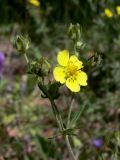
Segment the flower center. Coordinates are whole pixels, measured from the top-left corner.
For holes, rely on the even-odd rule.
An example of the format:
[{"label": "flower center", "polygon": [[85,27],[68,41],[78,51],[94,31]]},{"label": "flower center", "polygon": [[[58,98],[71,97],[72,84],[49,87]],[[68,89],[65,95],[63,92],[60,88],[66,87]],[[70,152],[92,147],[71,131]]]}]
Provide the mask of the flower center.
[{"label": "flower center", "polygon": [[77,71],[78,71],[78,67],[77,66],[72,63],[74,62],[69,62],[66,70],[66,78],[74,77],[75,76]]}]

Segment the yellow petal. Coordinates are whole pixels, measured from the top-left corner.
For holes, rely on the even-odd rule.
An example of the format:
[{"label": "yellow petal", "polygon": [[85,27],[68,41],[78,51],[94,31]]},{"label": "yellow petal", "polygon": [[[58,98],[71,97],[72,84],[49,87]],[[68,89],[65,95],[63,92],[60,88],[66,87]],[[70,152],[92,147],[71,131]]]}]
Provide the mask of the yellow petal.
[{"label": "yellow petal", "polygon": [[84,68],[83,67],[82,63],[83,64],[80,60],[79,62],[79,60],[75,55],[72,55],[70,58],[70,62],[74,64],[74,65],[78,67],[78,69]]},{"label": "yellow petal", "polygon": [[119,16],[120,14],[120,6],[118,6],[116,7],[117,13]]},{"label": "yellow petal", "polygon": [[69,59],[69,52],[66,50],[62,50],[64,51],[59,51],[58,54],[57,59],[58,63],[62,66],[67,66]]},{"label": "yellow petal", "polygon": [[38,7],[39,5],[40,7],[40,3],[39,0],[29,0],[29,4],[30,3],[33,5]]},{"label": "yellow petal", "polygon": [[87,85],[87,81],[88,77],[86,73],[82,71],[79,71],[76,77],[78,83],[82,86],[86,86]]},{"label": "yellow petal", "polygon": [[65,75],[64,68],[60,67],[55,67],[53,72],[55,80],[58,81],[63,84],[64,82],[65,84]]},{"label": "yellow petal", "polygon": [[73,80],[70,78],[66,80],[66,86],[73,92],[79,92],[80,90],[80,86],[76,80]]},{"label": "yellow petal", "polygon": [[110,18],[113,17],[113,13],[112,12],[109,8],[105,8],[104,12],[106,16]]}]

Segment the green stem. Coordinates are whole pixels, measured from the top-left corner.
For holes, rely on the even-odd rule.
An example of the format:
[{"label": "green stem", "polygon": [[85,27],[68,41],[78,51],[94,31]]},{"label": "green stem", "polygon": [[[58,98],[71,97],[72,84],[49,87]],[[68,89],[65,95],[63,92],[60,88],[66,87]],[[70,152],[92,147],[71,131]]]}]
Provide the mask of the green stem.
[{"label": "green stem", "polygon": [[[65,138],[66,143],[70,154],[72,159],[72,160],[76,160],[76,159],[72,150],[69,139],[68,135],[66,135]],[[60,113],[59,115],[59,111],[57,114],[55,114],[56,119],[58,123],[60,130],[63,131],[64,129],[63,123]],[[74,100],[75,99],[72,99],[69,111],[68,118],[68,122],[67,120],[68,125],[67,128],[69,126],[70,118],[73,104]],[[49,100],[51,101],[51,105],[55,105],[54,106],[55,107],[57,108],[56,104],[53,102],[55,101]]]},{"label": "green stem", "polygon": [[[63,122],[60,114],[54,101],[50,98],[49,99],[51,103],[52,107],[52,108],[56,108],[58,112],[56,113],[54,113],[60,129],[62,132],[64,129]],[[72,150],[69,139],[68,135],[66,135],[65,138],[66,143],[70,154],[72,159],[70,160],[76,160],[76,159]],[[74,100],[73,97],[71,103],[69,110],[68,119],[67,123],[67,127],[69,127],[71,113]]]},{"label": "green stem", "polygon": [[74,52],[77,57],[78,55],[78,51],[77,53],[76,47],[77,41],[75,39],[74,44]]},{"label": "green stem", "polygon": [[57,122],[61,131],[65,130],[64,129],[63,122],[61,116],[57,107],[54,101],[48,91],[43,82],[44,81],[38,80],[38,85],[39,87],[49,100],[50,100],[54,115],[55,115]]},{"label": "green stem", "polygon": [[[66,135],[65,138],[66,143],[70,154],[72,159],[72,160],[76,160],[75,156],[73,152],[70,144],[69,137],[70,136]],[[70,126],[68,125],[70,125],[70,121],[72,110],[73,105],[74,101],[74,97],[72,96],[71,104],[70,105],[68,113],[67,124],[67,130]]]},{"label": "green stem", "polygon": [[66,135],[65,139],[69,152],[71,156],[71,160],[77,160],[76,157],[75,157],[71,147],[68,135]]},{"label": "green stem", "polygon": [[55,103],[51,98],[48,99],[50,100],[53,110],[54,114],[58,123],[60,130],[63,131],[64,129],[63,122],[61,116]]},{"label": "green stem", "polygon": [[[54,101],[49,94],[49,91],[48,93],[47,89],[41,81],[39,81],[38,85],[39,87],[49,100],[50,100],[53,111],[54,114],[58,124],[60,131],[64,131],[64,127],[62,118],[56,105]],[[72,158],[72,160],[76,160],[76,159],[73,152],[70,144],[68,135],[66,135],[65,138],[66,143],[70,154]],[[72,99],[70,107],[68,116],[67,127],[69,126],[71,113],[73,104],[73,99]]]},{"label": "green stem", "polygon": [[69,128],[70,120],[72,109],[74,101],[73,96],[72,99],[69,109],[67,122],[67,128]]},{"label": "green stem", "polygon": [[25,59],[28,64],[29,62],[28,58],[26,54],[24,54]]}]

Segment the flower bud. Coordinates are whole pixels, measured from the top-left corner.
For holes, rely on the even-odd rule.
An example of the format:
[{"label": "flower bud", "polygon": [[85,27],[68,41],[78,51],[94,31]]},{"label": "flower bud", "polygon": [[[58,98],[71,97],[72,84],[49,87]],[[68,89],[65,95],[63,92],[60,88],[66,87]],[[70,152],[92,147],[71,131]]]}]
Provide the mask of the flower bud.
[{"label": "flower bud", "polygon": [[43,57],[38,61],[33,61],[33,62],[29,64],[29,73],[36,74],[38,76],[43,77],[48,75],[50,70],[50,66],[51,67],[47,60]]},{"label": "flower bud", "polygon": [[75,25],[71,24],[70,25],[68,29],[68,36],[74,41],[78,41],[81,37],[80,25],[78,24]]},{"label": "flower bud", "polygon": [[93,53],[95,54],[91,57],[89,59],[91,66],[99,66],[102,62],[102,54],[98,53]]},{"label": "flower bud", "polygon": [[76,50],[79,51],[85,47],[85,44],[83,42],[79,41],[76,43]]},{"label": "flower bud", "polygon": [[30,45],[30,41],[28,37],[27,36],[25,37],[21,35],[17,35],[15,41],[15,46],[19,53],[24,54],[25,54],[27,50],[28,50]]},{"label": "flower bud", "polygon": [[42,57],[40,61],[41,69],[41,74],[44,76],[48,75],[49,72],[51,67],[47,60],[46,59]]}]

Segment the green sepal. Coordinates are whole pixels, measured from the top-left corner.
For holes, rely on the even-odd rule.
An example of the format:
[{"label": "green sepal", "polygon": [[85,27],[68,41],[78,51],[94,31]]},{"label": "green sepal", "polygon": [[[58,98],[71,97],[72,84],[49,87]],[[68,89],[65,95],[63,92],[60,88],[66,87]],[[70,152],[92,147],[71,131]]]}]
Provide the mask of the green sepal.
[{"label": "green sepal", "polygon": [[74,128],[76,127],[72,128],[64,129],[64,130],[59,132],[51,137],[47,138],[49,139],[58,138],[56,137],[63,136],[67,136],[65,135],[74,136],[78,136],[73,132],[77,129],[79,128]]},{"label": "green sepal", "polygon": [[39,78],[38,82],[38,86],[42,92],[42,95],[45,99],[45,97],[48,98],[49,98],[49,94],[47,88],[42,82],[41,78]]},{"label": "green sepal", "polygon": [[51,96],[53,100],[58,98],[60,96],[59,89],[59,87],[62,85],[58,82],[53,82],[55,83],[50,84],[52,83],[49,83],[48,91]]}]

